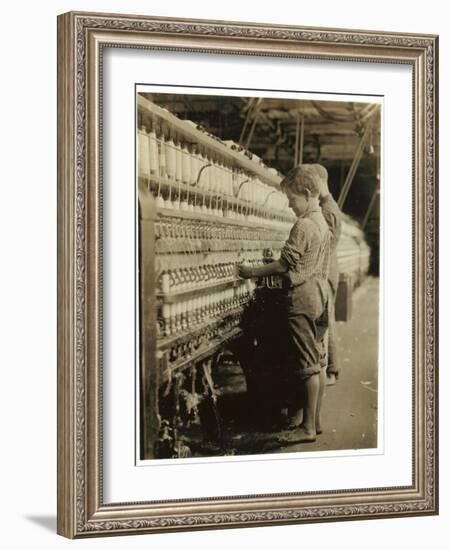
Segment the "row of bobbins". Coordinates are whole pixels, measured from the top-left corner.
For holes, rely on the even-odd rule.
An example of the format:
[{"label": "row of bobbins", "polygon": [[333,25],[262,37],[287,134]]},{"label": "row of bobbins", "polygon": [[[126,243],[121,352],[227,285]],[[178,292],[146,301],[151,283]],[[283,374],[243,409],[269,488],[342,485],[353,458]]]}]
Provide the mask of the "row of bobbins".
[{"label": "row of bobbins", "polygon": [[212,320],[217,317],[222,317],[231,312],[237,308],[241,308],[251,300],[255,287],[255,283],[249,280],[242,282],[234,287],[212,292],[206,294],[190,297],[185,300],[181,300],[175,303],[162,303],[159,318],[159,326],[160,336],[170,336],[184,330],[191,330]]},{"label": "row of bobbins", "polygon": [[283,193],[264,183],[254,175],[234,167],[225,158],[221,159],[217,154],[208,152],[207,148],[198,144],[182,143],[181,137],[173,136],[171,132],[163,126],[151,125],[150,132],[146,126],[142,126],[138,133],[138,170],[140,175],[157,182],[157,186],[153,188],[155,193],[157,206],[163,209],[188,211],[248,221],[268,223],[290,217],[292,213],[287,205],[287,200]]},{"label": "row of bobbins", "polygon": [[[196,266],[187,267],[187,266],[174,269],[165,270],[160,274],[158,287],[161,293],[165,295],[187,290],[198,290],[215,284],[238,280],[237,267],[240,261],[235,262],[222,262],[214,264],[200,264]],[[254,267],[264,264],[262,258],[246,259],[245,264]]]}]

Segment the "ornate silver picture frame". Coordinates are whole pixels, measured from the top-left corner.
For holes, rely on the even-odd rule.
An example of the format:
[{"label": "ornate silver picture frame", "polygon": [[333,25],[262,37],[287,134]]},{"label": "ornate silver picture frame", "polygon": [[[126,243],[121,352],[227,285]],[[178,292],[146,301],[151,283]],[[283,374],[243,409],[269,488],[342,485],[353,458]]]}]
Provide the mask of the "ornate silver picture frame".
[{"label": "ornate silver picture frame", "polygon": [[[438,37],[429,35],[296,27],[259,24],[72,12],[58,17],[58,533],[68,538],[205,529],[438,514],[438,279],[437,275],[438,233],[437,119],[438,115]],[[275,62],[285,59],[322,60],[339,63],[402,65],[412,69],[412,120],[411,183],[403,198],[412,204],[411,237],[412,263],[412,311],[399,312],[412,319],[412,336],[407,354],[412,365],[411,384],[412,401],[410,462],[411,484],[404,485],[327,488],[315,491],[267,491],[262,481],[260,490],[245,494],[155,499],[150,486],[145,500],[112,501],[105,499],[104,465],[108,458],[104,443],[105,410],[104,405],[104,291],[104,245],[106,228],[103,223],[105,178],[104,137],[104,55],[106,50],[139,50],[151,57],[153,52],[191,52],[200,56],[242,55],[267,58]],[[154,349],[143,346],[137,362],[145,360],[152,364]],[[150,225],[153,219],[152,206],[143,201],[138,204]],[[130,378],[135,377],[134,355],[129,358]],[[137,266],[142,273],[149,266]]]}]

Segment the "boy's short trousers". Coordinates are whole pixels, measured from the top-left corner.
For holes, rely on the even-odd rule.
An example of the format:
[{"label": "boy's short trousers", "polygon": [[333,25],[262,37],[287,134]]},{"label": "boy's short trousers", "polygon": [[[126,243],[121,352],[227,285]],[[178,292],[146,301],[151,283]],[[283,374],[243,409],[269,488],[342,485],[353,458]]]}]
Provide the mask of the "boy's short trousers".
[{"label": "boy's short trousers", "polygon": [[302,381],[320,372],[321,366],[326,366],[324,359],[324,337],[328,327],[327,288],[327,282],[322,282],[317,279],[310,279],[301,285],[286,291],[286,316],[287,320],[286,333],[286,376],[292,382],[298,380]]}]

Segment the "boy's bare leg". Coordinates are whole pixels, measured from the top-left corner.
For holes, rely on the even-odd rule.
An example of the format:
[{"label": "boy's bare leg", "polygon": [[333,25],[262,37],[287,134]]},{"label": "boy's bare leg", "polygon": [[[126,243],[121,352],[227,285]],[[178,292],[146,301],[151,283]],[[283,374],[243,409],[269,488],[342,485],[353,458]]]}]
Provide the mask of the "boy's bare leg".
[{"label": "boy's bare leg", "polygon": [[338,378],[340,370],[340,364],[337,343],[337,337],[335,315],[335,294],[330,290],[329,304],[330,310],[329,315],[328,338],[327,348],[328,356],[327,376],[326,385],[334,385]]},{"label": "boy's bare leg", "polygon": [[290,433],[286,436],[282,436],[278,438],[279,444],[284,445],[306,442],[314,442],[316,439],[316,418],[317,404],[319,395],[320,383],[320,375],[317,374],[312,375],[304,381],[305,395],[305,401],[303,411],[303,422],[298,428]]},{"label": "boy's bare leg", "polygon": [[304,383],[305,385],[305,402],[303,422],[301,429],[303,429],[308,434],[315,436],[316,434],[316,415],[318,404],[320,385],[320,375],[314,374],[306,379]]},{"label": "boy's bare leg", "polygon": [[315,419],[315,430],[317,435],[321,434],[322,432],[321,415],[321,411],[323,399],[325,391],[325,387],[327,383],[327,377],[326,368],[321,368],[320,374],[318,375],[319,379],[319,390],[318,395],[316,412]]},{"label": "boy's bare leg", "polygon": [[288,415],[287,418],[287,424],[286,426],[288,430],[292,430],[296,429],[302,424],[303,416],[303,408],[297,408],[294,410],[290,410]]}]

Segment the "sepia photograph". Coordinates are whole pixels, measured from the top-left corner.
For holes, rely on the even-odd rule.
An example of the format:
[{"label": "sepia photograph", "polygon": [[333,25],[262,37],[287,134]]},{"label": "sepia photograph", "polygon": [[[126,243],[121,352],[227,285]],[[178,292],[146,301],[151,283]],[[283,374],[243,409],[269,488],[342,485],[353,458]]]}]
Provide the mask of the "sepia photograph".
[{"label": "sepia photograph", "polygon": [[382,101],[381,97],[263,90],[205,89],[136,85],[136,292],[137,341],[136,412],[136,457],[139,464],[152,464],[157,459],[196,459],[201,458],[376,450],[382,442],[380,287],[383,281],[380,265],[382,165]]}]

